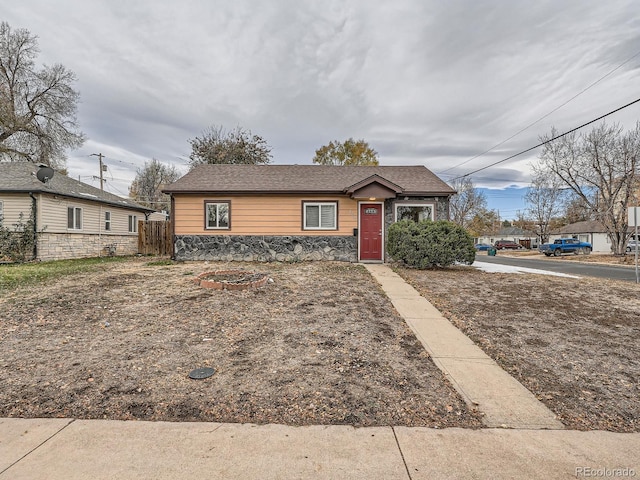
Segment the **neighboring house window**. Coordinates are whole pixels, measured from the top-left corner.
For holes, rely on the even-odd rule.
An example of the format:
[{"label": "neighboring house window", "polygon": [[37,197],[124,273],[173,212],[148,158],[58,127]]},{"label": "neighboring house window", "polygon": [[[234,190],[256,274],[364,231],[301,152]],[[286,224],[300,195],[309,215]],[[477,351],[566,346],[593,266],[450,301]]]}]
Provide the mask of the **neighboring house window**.
[{"label": "neighboring house window", "polygon": [[411,220],[417,222],[424,220],[434,220],[434,211],[433,204],[395,204],[395,221],[406,220]]},{"label": "neighboring house window", "polygon": [[230,202],[207,202],[205,204],[205,229],[230,229]]},{"label": "neighboring house window", "polygon": [[337,230],[337,202],[304,202],[303,207],[303,230]]},{"label": "neighboring house window", "polygon": [[82,208],[78,207],[68,207],[68,229],[73,230],[82,230]]},{"label": "neighboring house window", "polygon": [[107,211],[105,213],[105,222],[104,227],[105,231],[110,231],[111,229],[111,212]]},{"label": "neighboring house window", "polygon": [[128,231],[131,233],[137,233],[138,231],[138,223],[137,216],[135,215],[129,215],[128,218]]}]

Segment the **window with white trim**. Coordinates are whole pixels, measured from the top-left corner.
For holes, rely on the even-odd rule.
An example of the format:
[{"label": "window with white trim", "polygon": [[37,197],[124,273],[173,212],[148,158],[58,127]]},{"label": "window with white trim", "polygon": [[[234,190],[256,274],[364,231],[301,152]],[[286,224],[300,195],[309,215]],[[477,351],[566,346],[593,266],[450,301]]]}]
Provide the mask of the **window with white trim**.
[{"label": "window with white trim", "polygon": [[205,229],[230,229],[230,202],[213,202],[205,201]]},{"label": "window with white trim", "polygon": [[138,220],[136,215],[129,215],[128,218],[128,229],[129,233],[137,233],[138,231]]},{"label": "window with white trim", "polygon": [[303,230],[337,230],[337,202],[303,202]]},{"label": "window with white trim", "polygon": [[424,220],[434,220],[434,208],[433,204],[395,204],[395,221],[406,220],[411,220],[417,222]]},{"label": "window with white trim", "polygon": [[111,229],[111,212],[109,211],[105,211],[104,214],[104,230],[106,231],[110,231]]},{"label": "window with white trim", "polygon": [[82,207],[68,207],[68,221],[67,228],[70,230],[82,230]]}]

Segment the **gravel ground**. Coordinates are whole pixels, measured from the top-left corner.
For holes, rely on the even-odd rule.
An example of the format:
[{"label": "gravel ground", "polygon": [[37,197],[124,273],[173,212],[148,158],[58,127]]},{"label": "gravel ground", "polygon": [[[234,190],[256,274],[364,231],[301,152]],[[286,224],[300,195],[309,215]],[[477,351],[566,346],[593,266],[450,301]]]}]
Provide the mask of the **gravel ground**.
[{"label": "gravel ground", "polygon": [[[0,384],[0,417],[57,417],[270,423],[305,425],[311,424],[392,425],[440,427],[481,427],[478,413],[469,410],[440,372],[363,266],[342,263],[258,264],[185,263],[152,266],[141,258],[122,263],[101,265],[90,273],[58,278],[52,284],[13,289],[0,299]],[[274,281],[259,289],[236,291],[203,289],[193,282],[196,273],[232,268],[268,273]],[[213,367],[216,374],[202,381],[188,378],[191,369]]]}]

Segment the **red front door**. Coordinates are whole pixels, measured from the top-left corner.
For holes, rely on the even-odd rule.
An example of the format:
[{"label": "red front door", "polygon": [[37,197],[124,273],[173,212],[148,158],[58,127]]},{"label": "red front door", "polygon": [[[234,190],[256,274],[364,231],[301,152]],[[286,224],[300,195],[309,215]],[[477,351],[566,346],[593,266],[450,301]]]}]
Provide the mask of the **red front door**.
[{"label": "red front door", "polygon": [[382,260],[382,221],[383,205],[379,204],[374,204],[362,203],[360,206],[360,220],[359,231],[360,253],[360,260]]}]

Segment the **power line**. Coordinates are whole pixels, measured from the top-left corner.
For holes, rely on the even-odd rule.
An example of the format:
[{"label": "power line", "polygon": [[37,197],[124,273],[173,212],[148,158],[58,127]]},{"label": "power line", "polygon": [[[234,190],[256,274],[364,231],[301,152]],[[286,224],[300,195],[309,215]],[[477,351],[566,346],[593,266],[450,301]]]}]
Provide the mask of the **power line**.
[{"label": "power line", "polygon": [[639,55],[640,55],[640,50],[632,56],[597,80],[573,96],[563,103],[535,121],[529,124],[511,136],[495,145],[487,150],[469,159],[451,167],[438,174],[442,174],[456,168],[466,164],[486,154],[517,136],[542,120],[546,118],[578,97],[612,74]]},{"label": "power line", "polygon": [[512,159],[525,153],[527,153],[539,147],[576,131],[600,120],[612,114],[622,110],[636,103],[640,102],[640,98],[625,105],[607,113],[599,117],[552,138],[544,141],[536,145],[518,153],[501,160],[475,170],[466,174],[455,177],[450,181],[454,181],[474,174],[494,166]]}]

